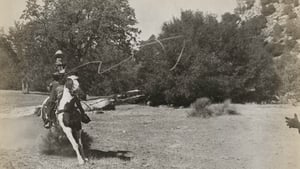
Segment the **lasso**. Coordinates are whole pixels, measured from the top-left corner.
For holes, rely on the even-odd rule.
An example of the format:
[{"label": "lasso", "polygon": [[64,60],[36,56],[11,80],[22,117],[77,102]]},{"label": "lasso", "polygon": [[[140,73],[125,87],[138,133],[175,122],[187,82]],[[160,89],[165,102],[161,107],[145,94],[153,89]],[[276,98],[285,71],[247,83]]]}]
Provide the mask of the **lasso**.
[{"label": "lasso", "polygon": [[[134,53],[132,50],[132,54],[130,56],[116,64],[102,71],[101,72],[102,63],[104,62],[100,61],[93,61],[85,63],[74,68],[67,73],[68,74],[75,72],[80,69],[88,65],[93,64],[99,64],[98,66],[97,73],[100,75],[110,71],[115,68],[132,59],[134,59]],[[165,52],[166,52],[165,48],[162,42],[165,41],[182,38],[184,37],[181,35],[177,35],[179,36],[174,36],[166,38],[160,39],[155,39],[154,42],[144,43],[146,44],[140,45],[141,48],[144,47],[156,44],[158,43],[164,51]],[[184,39],[183,46],[175,64],[174,65],[170,70],[171,71],[173,71],[177,66],[181,59],[186,45],[186,41]]]}]

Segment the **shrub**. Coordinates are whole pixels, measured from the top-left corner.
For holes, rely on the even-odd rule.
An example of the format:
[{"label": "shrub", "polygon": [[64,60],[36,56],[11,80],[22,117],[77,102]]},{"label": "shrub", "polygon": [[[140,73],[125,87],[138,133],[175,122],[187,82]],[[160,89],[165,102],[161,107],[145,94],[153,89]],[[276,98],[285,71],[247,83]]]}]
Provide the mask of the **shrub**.
[{"label": "shrub", "polygon": [[279,56],[283,54],[284,50],[284,45],[280,43],[268,43],[266,46],[266,48],[268,51],[269,52],[274,56],[277,57],[275,56]]},{"label": "shrub", "polygon": [[212,116],[213,112],[211,112],[208,108],[209,105],[211,105],[211,102],[209,98],[204,97],[202,98],[198,98],[195,102],[191,104],[192,109],[194,109],[187,115],[190,117],[201,117],[206,118]]},{"label": "shrub", "polygon": [[262,6],[262,8],[261,12],[264,16],[268,16],[273,14],[276,10],[273,4],[266,6]]},{"label": "shrub", "polygon": [[282,3],[287,4],[294,4],[296,7],[299,2],[298,1],[298,0],[282,0]]},{"label": "shrub", "polygon": [[280,25],[277,23],[276,23],[273,28],[273,36],[279,36],[284,30],[284,28]]},{"label": "shrub", "polygon": [[224,104],[213,104],[215,105],[210,104],[210,100],[207,98],[199,98],[201,99],[197,99],[192,105],[193,110],[188,114],[188,117],[201,117],[205,118],[213,116],[230,115],[237,115],[239,114],[236,110],[234,106],[231,105],[231,101],[230,99],[226,99],[223,103]]},{"label": "shrub", "polygon": [[261,5],[263,6],[267,5],[271,3],[277,3],[280,1],[278,0],[261,0]]},{"label": "shrub", "polygon": [[297,18],[298,14],[297,16],[297,13],[296,13],[292,11],[292,13],[291,11],[288,15],[289,19],[293,19]]},{"label": "shrub", "polygon": [[300,6],[299,5],[299,0],[294,0],[294,7]]},{"label": "shrub", "polygon": [[204,98],[200,98],[195,101],[192,105],[193,108],[197,111],[199,111],[208,106],[211,105],[211,102],[209,98],[203,97]]},{"label": "shrub", "polygon": [[299,39],[300,37],[300,26],[298,22],[296,21],[291,20],[287,22],[286,25],[286,34],[293,37],[295,39]]}]

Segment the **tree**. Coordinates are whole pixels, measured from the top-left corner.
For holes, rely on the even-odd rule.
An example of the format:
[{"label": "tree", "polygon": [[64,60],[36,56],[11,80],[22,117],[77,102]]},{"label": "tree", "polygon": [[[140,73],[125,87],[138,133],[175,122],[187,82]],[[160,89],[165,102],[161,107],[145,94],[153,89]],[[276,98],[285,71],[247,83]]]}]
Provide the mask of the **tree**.
[{"label": "tree", "polygon": [[15,46],[13,46],[8,36],[4,34],[4,31],[0,33],[0,74],[1,80],[0,85],[1,89],[20,89],[22,84],[18,85],[17,85],[20,81],[22,74],[22,68],[19,67],[21,62],[20,58],[16,55],[15,51],[18,50]]},{"label": "tree", "polygon": [[232,98],[234,102],[257,101],[269,100],[275,92],[277,87],[274,83],[277,79],[271,55],[264,46],[264,39],[261,35],[261,29],[265,27],[266,21],[261,17],[257,17],[245,22],[241,21],[238,15],[225,13],[219,23],[214,15],[205,15],[201,12],[183,11],[180,18],[175,18],[170,22],[166,22],[163,26],[159,39],[181,34],[185,37],[186,45],[182,58],[176,69],[170,72],[170,68],[175,64],[182,47],[182,40],[171,41],[164,44],[165,52],[158,46],[154,46],[142,49],[139,56],[141,59],[142,67],[139,72],[140,78],[144,80],[142,86],[147,91],[150,96],[150,100],[158,95],[162,103],[181,105],[188,105],[197,98],[204,97],[210,97],[214,102],[222,101],[227,98]]},{"label": "tree", "polygon": [[[33,88],[36,90],[46,90],[46,82],[54,68],[53,64],[54,60],[53,55],[57,49],[62,50],[67,57],[69,70],[77,66],[90,61],[99,60],[103,61],[103,67],[106,68],[118,62],[127,57],[131,54],[131,48],[132,44],[136,43],[136,37],[138,33],[138,29],[134,27],[136,21],[134,11],[129,5],[127,0],[75,0],[71,1],[65,0],[43,0],[42,4],[37,2],[37,0],[27,0],[26,8],[21,17],[21,22],[14,27],[9,33],[8,37],[10,44],[21,63],[19,69],[23,69],[26,75],[33,79]],[[78,72],[84,89],[95,94],[105,91],[104,88],[109,86],[111,92],[115,92],[124,86],[121,82],[115,82],[112,78],[120,76],[120,68],[114,70],[108,74],[101,76],[97,74],[97,65],[91,65]],[[120,87],[112,89],[113,84]],[[102,87],[101,84],[107,84]]]}]

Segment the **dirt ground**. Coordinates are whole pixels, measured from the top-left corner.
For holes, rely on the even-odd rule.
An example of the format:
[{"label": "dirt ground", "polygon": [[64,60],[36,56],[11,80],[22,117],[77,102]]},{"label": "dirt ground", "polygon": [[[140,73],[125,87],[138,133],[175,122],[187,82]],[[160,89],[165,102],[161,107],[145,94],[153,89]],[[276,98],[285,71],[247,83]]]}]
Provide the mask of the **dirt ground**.
[{"label": "dirt ground", "polygon": [[[55,155],[45,155],[40,153],[38,147],[41,135],[48,131],[42,128],[41,120],[35,116],[30,116],[14,119],[0,119],[0,169],[59,169],[63,168],[78,169],[108,168],[123,169],[140,169],[144,168],[159,169],[263,169],[295,169],[300,168],[300,135],[297,130],[288,128],[285,124],[285,116],[293,117],[293,113],[299,113],[300,108],[287,105],[263,105],[249,104],[247,105],[235,105],[240,115],[230,116],[228,115],[205,119],[197,118],[187,118],[187,113],[191,109],[176,109],[165,107],[156,108],[136,105],[124,105],[118,106],[116,111],[108,111],[103,114],[90,114],[92,122],[83,126],[85,131],[93,137],[92,150],[93,154],[90,158],[89,162],[82,166],[78,166],[76,157],[70,157]],[[45,96],[22,95],[15,92],[9,93],[0,91],[1,102],[6,100],[5,104],[1,103],[0,113],[6,113],[13,106],[30,106],[40,103]],[[14,97],[23,103],[14,104]],[[2,98],[8,94],[11,100]],[[20,100],[19,94],[24,100]]]}]

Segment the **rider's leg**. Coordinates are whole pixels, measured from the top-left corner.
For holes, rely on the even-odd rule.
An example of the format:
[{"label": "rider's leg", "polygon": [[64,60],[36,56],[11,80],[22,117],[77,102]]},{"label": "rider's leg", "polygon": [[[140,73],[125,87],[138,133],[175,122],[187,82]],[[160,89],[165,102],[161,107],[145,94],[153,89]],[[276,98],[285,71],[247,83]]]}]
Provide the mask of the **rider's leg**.
[{"label": "rider's leg", "polygon": [[46,118],[47,116],[46,120],[47,119],[45,122],[44,127],[47,128],[51,127],[51,123],[53,120],[53,118],[54,114],[53,116],[55,109],[54,111],[56,104],[56,95],[55,88],[52,88],[51,92],[49,97],[48,104],[46,112]]},{"label": "rider's leg", "polygon": [[49,102],[48,103],[48,107],[46,112],[46,116],[45,125],[44,123],[45,128],[47,128],[51,127],[51,123],[52,123],[54,118],[53,117],[55,106],[55,102],[51,102],[53,101]]}]

